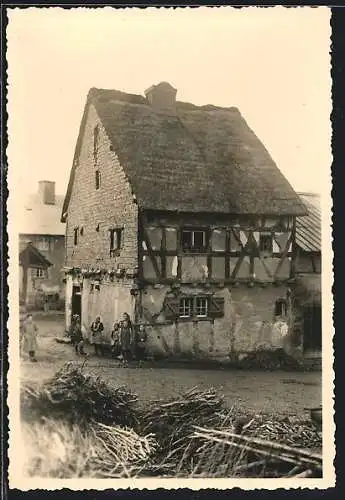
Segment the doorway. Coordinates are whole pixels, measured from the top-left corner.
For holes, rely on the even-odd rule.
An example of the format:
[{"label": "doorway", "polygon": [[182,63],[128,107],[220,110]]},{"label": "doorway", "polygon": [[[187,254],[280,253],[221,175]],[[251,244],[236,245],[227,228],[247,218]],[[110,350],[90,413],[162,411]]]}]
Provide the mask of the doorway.
[{"label": "doorway", "polygon": [[72,307],[71,314],[72,316],[76,314],[78,314],[81,319],[81,287],[79,286],[73,286],[72,291]]},{"label": "doorway", "polygon": [[304,326],[303,330],[304,336],[304,351],[322,351],[322,326],[321,305],[313,303],[305,306],[303,313],[303,320]]}]

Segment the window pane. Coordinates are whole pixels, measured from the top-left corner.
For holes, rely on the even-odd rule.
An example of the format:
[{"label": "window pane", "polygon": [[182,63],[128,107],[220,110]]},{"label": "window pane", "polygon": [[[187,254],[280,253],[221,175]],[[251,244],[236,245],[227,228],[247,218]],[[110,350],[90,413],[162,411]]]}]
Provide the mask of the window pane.
[{"label": "window pane", "polygon": [[183,250],[191,250],[193,246],[193,233],[190,231],[182,231],[182,244]]},{"label": "window pane", "polygon": [[193,247],[199,249],[200,249],[204,248],[206,243],[205,240],[205,232],[201,231],[194,231],[194,236]]},{"label": "window pane", "polygon": [[192,299],[188,298],[184,298],[180,300],[179,315],[181,317],[187,317],[191,316],[192,312]]},{"label": "window pane", "polygon": [[202,298],[196,298],[196,315],[200,317],[206,317],[208,313],[208,302],[207,298],[200,297]]}]

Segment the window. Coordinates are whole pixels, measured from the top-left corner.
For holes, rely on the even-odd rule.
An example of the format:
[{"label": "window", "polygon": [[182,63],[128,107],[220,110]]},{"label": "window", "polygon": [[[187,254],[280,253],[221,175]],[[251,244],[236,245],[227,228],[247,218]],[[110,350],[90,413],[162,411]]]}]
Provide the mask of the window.
[{"label": "window", "polygon": [[78,243],[79,232],[79,228],[74,228],[74,245],[76,246]]},{"label": "window", "polygon": [[196,315],[199,317],[207,317],[208,315],[208,299],[204,297],[197,297],[196,300]]},{"label": "window", "polygon": [[225,316],[224,315],[224,298],[211,296],[198,296],[194,297],[182,297],[178,298],[172,297],[165,298],[164,309],[164,314],[166,319],[176,321],[179,319],[204,318],[211,319]]},{"label": "window", "polygon": [[110,229],[109,231],[110,235],[110,253],[111,255],[115,255],[121,249],[122,243],[122,228],[118,228],[114,229]]},{"label": "window", "polygon": [[46,274],[46,270],[41,268],[37,268],[35,272],[35,277],[38,278],[45,278]]},{"label": "window", "polygon": [[184,318],[186,318],[192,316],[193,304],[193,299],[191,298],[182,298],[181,300],[180,298],[179,313],[179,317]]},{"label": "window", "polygon": [[264,252],[271,253],[273,252],[273,241],[272,234],[268,233],[261,233],[260,236],[260,252]]},{"label": "window", "polygon": [[95,185],[97,191],[100,187],[101,183],[101,174],[99,170],[96,170],[95,173]]},{"label": "window", "polygon": [[287,305],[287,301],[284,299],[278,299],[275,303],[275,316],[286,316],[287,314],[288,307]]},{"label": "window", "polygon": [[182,230],[182,248],[184,252],[205,252],[207,244],[206,237],[206,231],[200,230]]},{"label": "window", "polygon": [[95,166],[97,163],[98,146],[99,132],[99,126],[97,125],[94,129],[94,143],[93,148],[94,160]]},{"label": "window", "polygon": [[36,246],[39,251],[49,251],[49,239],[47,238],[41,238],[41,239],[37,241],[35,246]]}]

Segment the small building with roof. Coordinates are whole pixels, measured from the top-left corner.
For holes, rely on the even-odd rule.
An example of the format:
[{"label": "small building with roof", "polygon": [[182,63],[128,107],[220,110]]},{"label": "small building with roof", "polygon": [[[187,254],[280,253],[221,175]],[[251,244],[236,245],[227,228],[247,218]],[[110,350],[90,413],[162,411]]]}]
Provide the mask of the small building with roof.
[{"label": "small building with roof", "polygon": [[296,281],[294,289],[294,298],[295,332],[298,344],[302,338],[304,357],[321,361],[322,343],[322,321],[321,266],[322,262],[321,245],[321,212],[320,195],[313,193],[298,193],[308,211],[308,215],[304,217],[297,217],[296,222],[296,248],[297,252],[296,267]]},{"label": "small building with roof", "polygon": [[[21,260],[30,253],[30,265],[28,269],[25,288],[23,285],[23,275],[20,280],[20,293],[25,296],[26,306],[39,309],[46,307],[63,307],[65,286],[63,281],[64,277],[62,270],[65,257],[65,224],[60,221],[63,197],[55,194],[55,182],[49,181],[40,181],[37,193],[28,195],[23,204],[21,211],[19,223],[19,240]],[[44,266],[44,260],[50,264]],[[40,260],[41,265],[34,264]],[[27,249],[23,255],[23,248]]]},{"label": "small building with roof", "polygon": [[61,219],[66,225],[66,323],[68,328],[72,314],[81,314],[82,325],[86,330],[94,318],[100,315],[109,339],[113,324],[126,311],[135,325],[144,323],[148,334],[147,349],[153,356],[223,360],[236,359],[258,349],[283,349],[289,353],[301,352],[303,345],[293,343],[292,289],[295,283],[297,258],[296,231],[297,219],[308,215],[308,209],[278,168],[265,147],[248,125],[238,109],[211,105],[199,106],[175,100],[177,92],[168,82],[150,86],[143,97],[114,90],[90,89],[82,118]]}]

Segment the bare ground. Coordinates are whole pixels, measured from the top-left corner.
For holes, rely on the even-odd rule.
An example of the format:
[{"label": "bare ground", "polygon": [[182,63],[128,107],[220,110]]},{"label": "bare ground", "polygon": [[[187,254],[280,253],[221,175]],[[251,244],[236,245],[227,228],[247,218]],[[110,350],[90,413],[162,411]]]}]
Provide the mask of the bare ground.
[{"label": "bare ground", "polygon": [[[212,387],[224,394],[225,404],[229,407],[233,405],[241,408],[245,411],[250,411],[269,413],[273,412],[282,415],[305,415],[305,408],[317,406],[321,403],[321,373],[315,372],[304,373],[298,372],[260,372],[229,370],[208,370],[184,368],[167,365],[158,367],[152,366],[139,368],[135,366],[123,369],[116,360],[95,357],[91,348],[87,348],[89,355],[86,362],[91,371],[103,377],[115,385],[124,385],[136,392],[141,400],[149,401],[161,398],[172,397],[195,386],[199,386],[205,388]],[[39,349],[37,353],[38,364],[30,363],[25,356],[21,365],[21,378],[22,382],[34,381],[41,382],[51,377],[66,361],[78,359],[74,352],[72,346],[56,343],[55,338],[63,336],[64,330],[64,319],[62,315],[35,316],[39,329]]]}]

